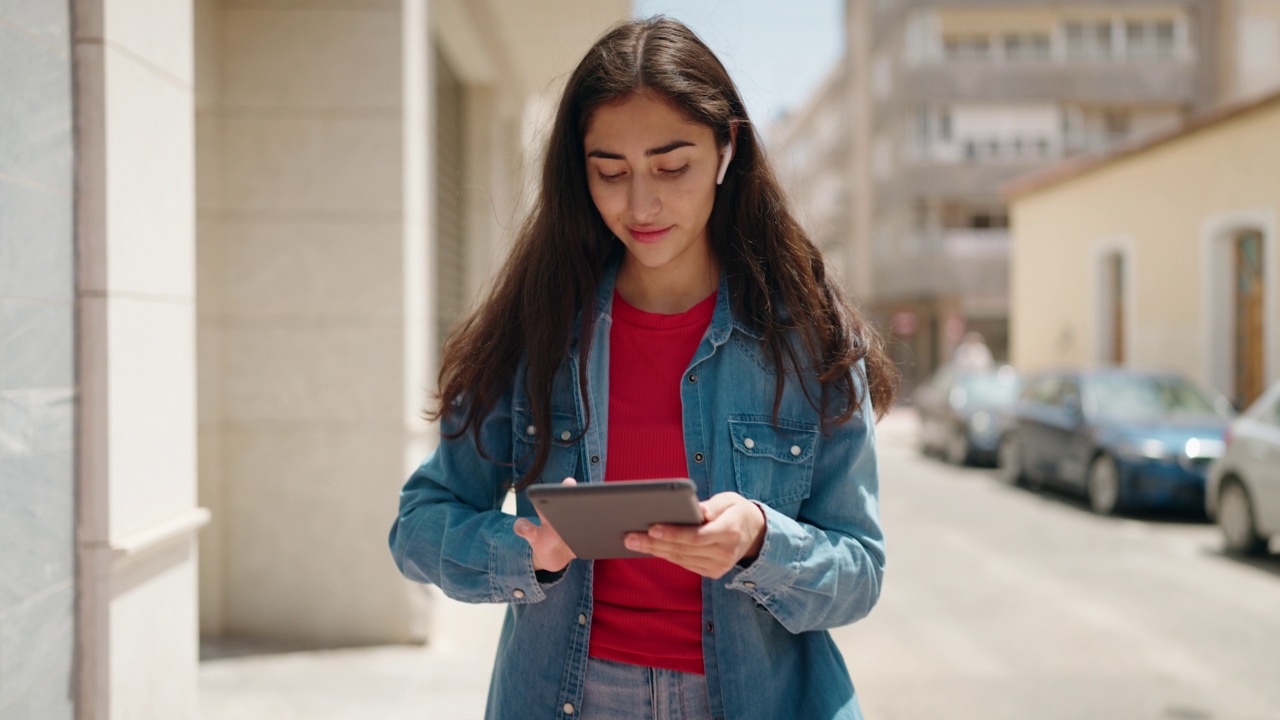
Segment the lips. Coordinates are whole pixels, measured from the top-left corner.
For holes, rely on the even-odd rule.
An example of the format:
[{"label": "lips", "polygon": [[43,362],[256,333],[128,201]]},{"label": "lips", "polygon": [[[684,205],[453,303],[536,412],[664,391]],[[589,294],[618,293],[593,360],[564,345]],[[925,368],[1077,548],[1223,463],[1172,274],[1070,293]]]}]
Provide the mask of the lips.
[{"label": "lips", "polygon": [[662,239],[669,233],[673,226],[669,226],[665,228],[655,229],[641,229],[628,227],[628,232],[635,241],[646,244],[656,242]]}]

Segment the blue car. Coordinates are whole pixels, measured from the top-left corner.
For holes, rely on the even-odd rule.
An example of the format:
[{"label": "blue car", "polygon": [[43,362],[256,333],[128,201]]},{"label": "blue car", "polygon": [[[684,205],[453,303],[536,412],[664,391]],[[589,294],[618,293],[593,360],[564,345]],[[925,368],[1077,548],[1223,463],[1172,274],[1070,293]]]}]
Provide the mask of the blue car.
[{"label": "blue car", "polygon": [[1104,515],[1142,507],[1203,508],[1208,465],[1224,452],[1224,433],[1232,413],[1224,399],[1213,399],[1189,380],[1176,374],[1109,369],[1047,372],[1027,379],[1012,413],[997,455],[1001,478],[1013,484],[1052,485],[1086,496],[1093,511]]}]

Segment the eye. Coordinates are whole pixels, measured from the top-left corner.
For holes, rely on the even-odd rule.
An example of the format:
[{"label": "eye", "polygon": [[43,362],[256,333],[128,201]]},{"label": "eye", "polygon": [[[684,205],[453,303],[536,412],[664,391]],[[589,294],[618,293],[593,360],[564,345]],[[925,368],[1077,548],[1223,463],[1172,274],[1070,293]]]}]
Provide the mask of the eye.
[{"label": "eye", "polygon": [[689,164],[686,164],[680,167],[672,169],[660,169],[659,172],[669,177],[676,177],[684,174],[689,168]]},{"label": "eye", "polygon": [[613,174],[609,174],[597,171],[598,177],[605,182],[615,182],[621,179],[626,173],[624,170]]}]

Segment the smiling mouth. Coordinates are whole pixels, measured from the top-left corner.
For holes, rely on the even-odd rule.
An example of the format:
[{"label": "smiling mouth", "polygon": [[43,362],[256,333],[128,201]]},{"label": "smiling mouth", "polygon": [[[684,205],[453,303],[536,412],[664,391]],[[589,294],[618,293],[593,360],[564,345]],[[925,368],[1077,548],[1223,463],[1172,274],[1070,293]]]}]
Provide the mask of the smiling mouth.
[{"label": "smiling mouth", "polygon": [[665,228],[654,230],[641,230],[633,228],[628,228],[628,231],[634,240],[641,243],[651,243],[659,241],[669,233],[673,226],[669,226]]}]

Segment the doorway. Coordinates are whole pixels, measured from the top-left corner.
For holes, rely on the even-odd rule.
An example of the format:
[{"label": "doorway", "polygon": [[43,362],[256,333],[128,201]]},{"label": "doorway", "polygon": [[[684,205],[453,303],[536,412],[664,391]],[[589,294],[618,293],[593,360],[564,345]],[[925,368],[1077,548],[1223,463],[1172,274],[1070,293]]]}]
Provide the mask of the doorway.
[{"label": "doorway", "polygon": [[1250,230],[1238,234],[1234,239],[1232,284],[1233,330],[1232,342],[1234,374],[1233,401],[1242,409],[1259,397],[1265,389],[1264,344],[1264,251],[1261,232]]}]

